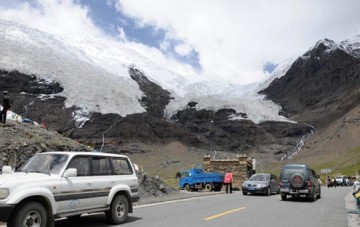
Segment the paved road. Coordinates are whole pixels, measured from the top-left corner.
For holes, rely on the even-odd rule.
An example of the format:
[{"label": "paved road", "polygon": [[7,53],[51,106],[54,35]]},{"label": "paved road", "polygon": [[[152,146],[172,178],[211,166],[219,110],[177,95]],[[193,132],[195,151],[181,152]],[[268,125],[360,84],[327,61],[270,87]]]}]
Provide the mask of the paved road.
[{"label": "paved road", "polygon": [[[302,227],[306,226],[317,227],[347,227],[348,225],[344,198],[350,191],[350,187],[326,188],[322,187],[322,198],[314,202],[303,200],[290,199],[287,201],[281,201],[279,195],[265,196],[244,196],[239,192],[231,194],[222,194],[218,195],[166,203],[140,206],[135,207],[134,213],[130,215],[128,222],[118,226],[127,227],[146,227],[151,226],[162,227],[166,227],[170,226],[175,227],[192,226],[202,227],[220,227],[226,225],[227,227],[250,226]],[[81,218],[81,222],[76,223],[65,220],[56,221],[56,227],[65,227],[72,226],[103,227],[107,226],[102,213]]]}]

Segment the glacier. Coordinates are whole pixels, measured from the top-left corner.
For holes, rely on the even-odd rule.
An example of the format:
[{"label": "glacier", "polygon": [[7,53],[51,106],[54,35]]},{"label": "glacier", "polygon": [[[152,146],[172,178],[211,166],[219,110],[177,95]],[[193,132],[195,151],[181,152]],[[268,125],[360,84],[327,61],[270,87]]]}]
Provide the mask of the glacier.
[{"label": "glacier", "polygon": [[[82,114],[74,113],[78,121],[83,122],[87,119],[83,117],[91,112],[114,113],[124,116],[135,113],[145,112],[144,107],[140,105],[139,100],[143,94],[137,83],[130,78],[128,71],[130,67],[135,67],[144,73],[147,78],[170,92],[173,98],[166,108],[165,113],[166,117],[170,117],[179,110],[187,108],[187,104],[191,101],[197,102],[196,109],[204,109],[217,110],[223,108],[233,108],[239,113],[246,113],[247,117],[255,123],[259,123],[263,121],[290,121],[279,114],[281,107],[257,93],[268,86],[273,79],[283,76],[291,66],[293,60],[287,61],[279,65],[268,79],[259,83],[244,85],[219,79],[204,78],[197,75],[181,75],[161,65],[155,63],[144,55],[139,53],[134,49],[121,45],[121,42],[114,40],[104,40],[98,37],[73,37],[69,36],[59,37],[10,21],[0,20],[0,68],[9,71],[15,70],[30,75],[34,74],[42,79],[56,81],[65,89],[59,94],[67,98],[66,107],[76,106],[81,109]],[[232,116],[231,120],[242,119],[238,116]]]}]

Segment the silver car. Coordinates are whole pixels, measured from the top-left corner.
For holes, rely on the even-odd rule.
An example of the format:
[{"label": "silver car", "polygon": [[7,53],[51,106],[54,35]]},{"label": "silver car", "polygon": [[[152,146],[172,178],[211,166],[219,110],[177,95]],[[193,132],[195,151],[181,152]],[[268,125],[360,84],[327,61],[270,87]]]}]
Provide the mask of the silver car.
[{"label": "silver car", "polygon": [[275,175],[266,173],[258,173],[260,174],[255,174],[253,175],[246,181],[242,184],[242,191],[243,195],[247,195],[248,193],[255,194],[263,194],[270,195],[273,193],[279,193],[278,180],[278,179]]}]

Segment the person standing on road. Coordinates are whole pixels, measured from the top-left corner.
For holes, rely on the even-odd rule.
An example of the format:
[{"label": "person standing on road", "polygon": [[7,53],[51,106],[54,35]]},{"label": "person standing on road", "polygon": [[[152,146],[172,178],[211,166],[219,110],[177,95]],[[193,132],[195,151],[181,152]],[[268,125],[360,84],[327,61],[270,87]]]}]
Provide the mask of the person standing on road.
[{"label": "person standing on road", "polygon": [[2,102],[2,110],[0,116],[0,123],[1,121],[4,125],[6,122],[7,112],[10,108],[11,107],[11,103],[12,103],[10,99],[9,94],[7,91],[4,91],[3,94],[4,96]]},{"label": "person standing on road", "polygon": [[233,176],[230,170],[229,169],[225,175],[224,179],[224,183],[226,186],[226,193],[230,193],[228,192],[232,193],[232,188]]}]

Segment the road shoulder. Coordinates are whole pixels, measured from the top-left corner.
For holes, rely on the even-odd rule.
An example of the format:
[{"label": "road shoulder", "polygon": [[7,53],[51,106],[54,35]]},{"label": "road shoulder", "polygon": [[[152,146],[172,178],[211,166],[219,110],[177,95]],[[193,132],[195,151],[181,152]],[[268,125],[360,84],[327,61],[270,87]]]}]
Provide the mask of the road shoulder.
[{"label": "road shoulder", "polygon": [[360,214],[352,212],[352,211],[356,211],[356,201],[351,192],[349,192],[345,197],[345,207],[348,213],[347,215],[348,223],[348,227],[359,227],[360,225]]}]

